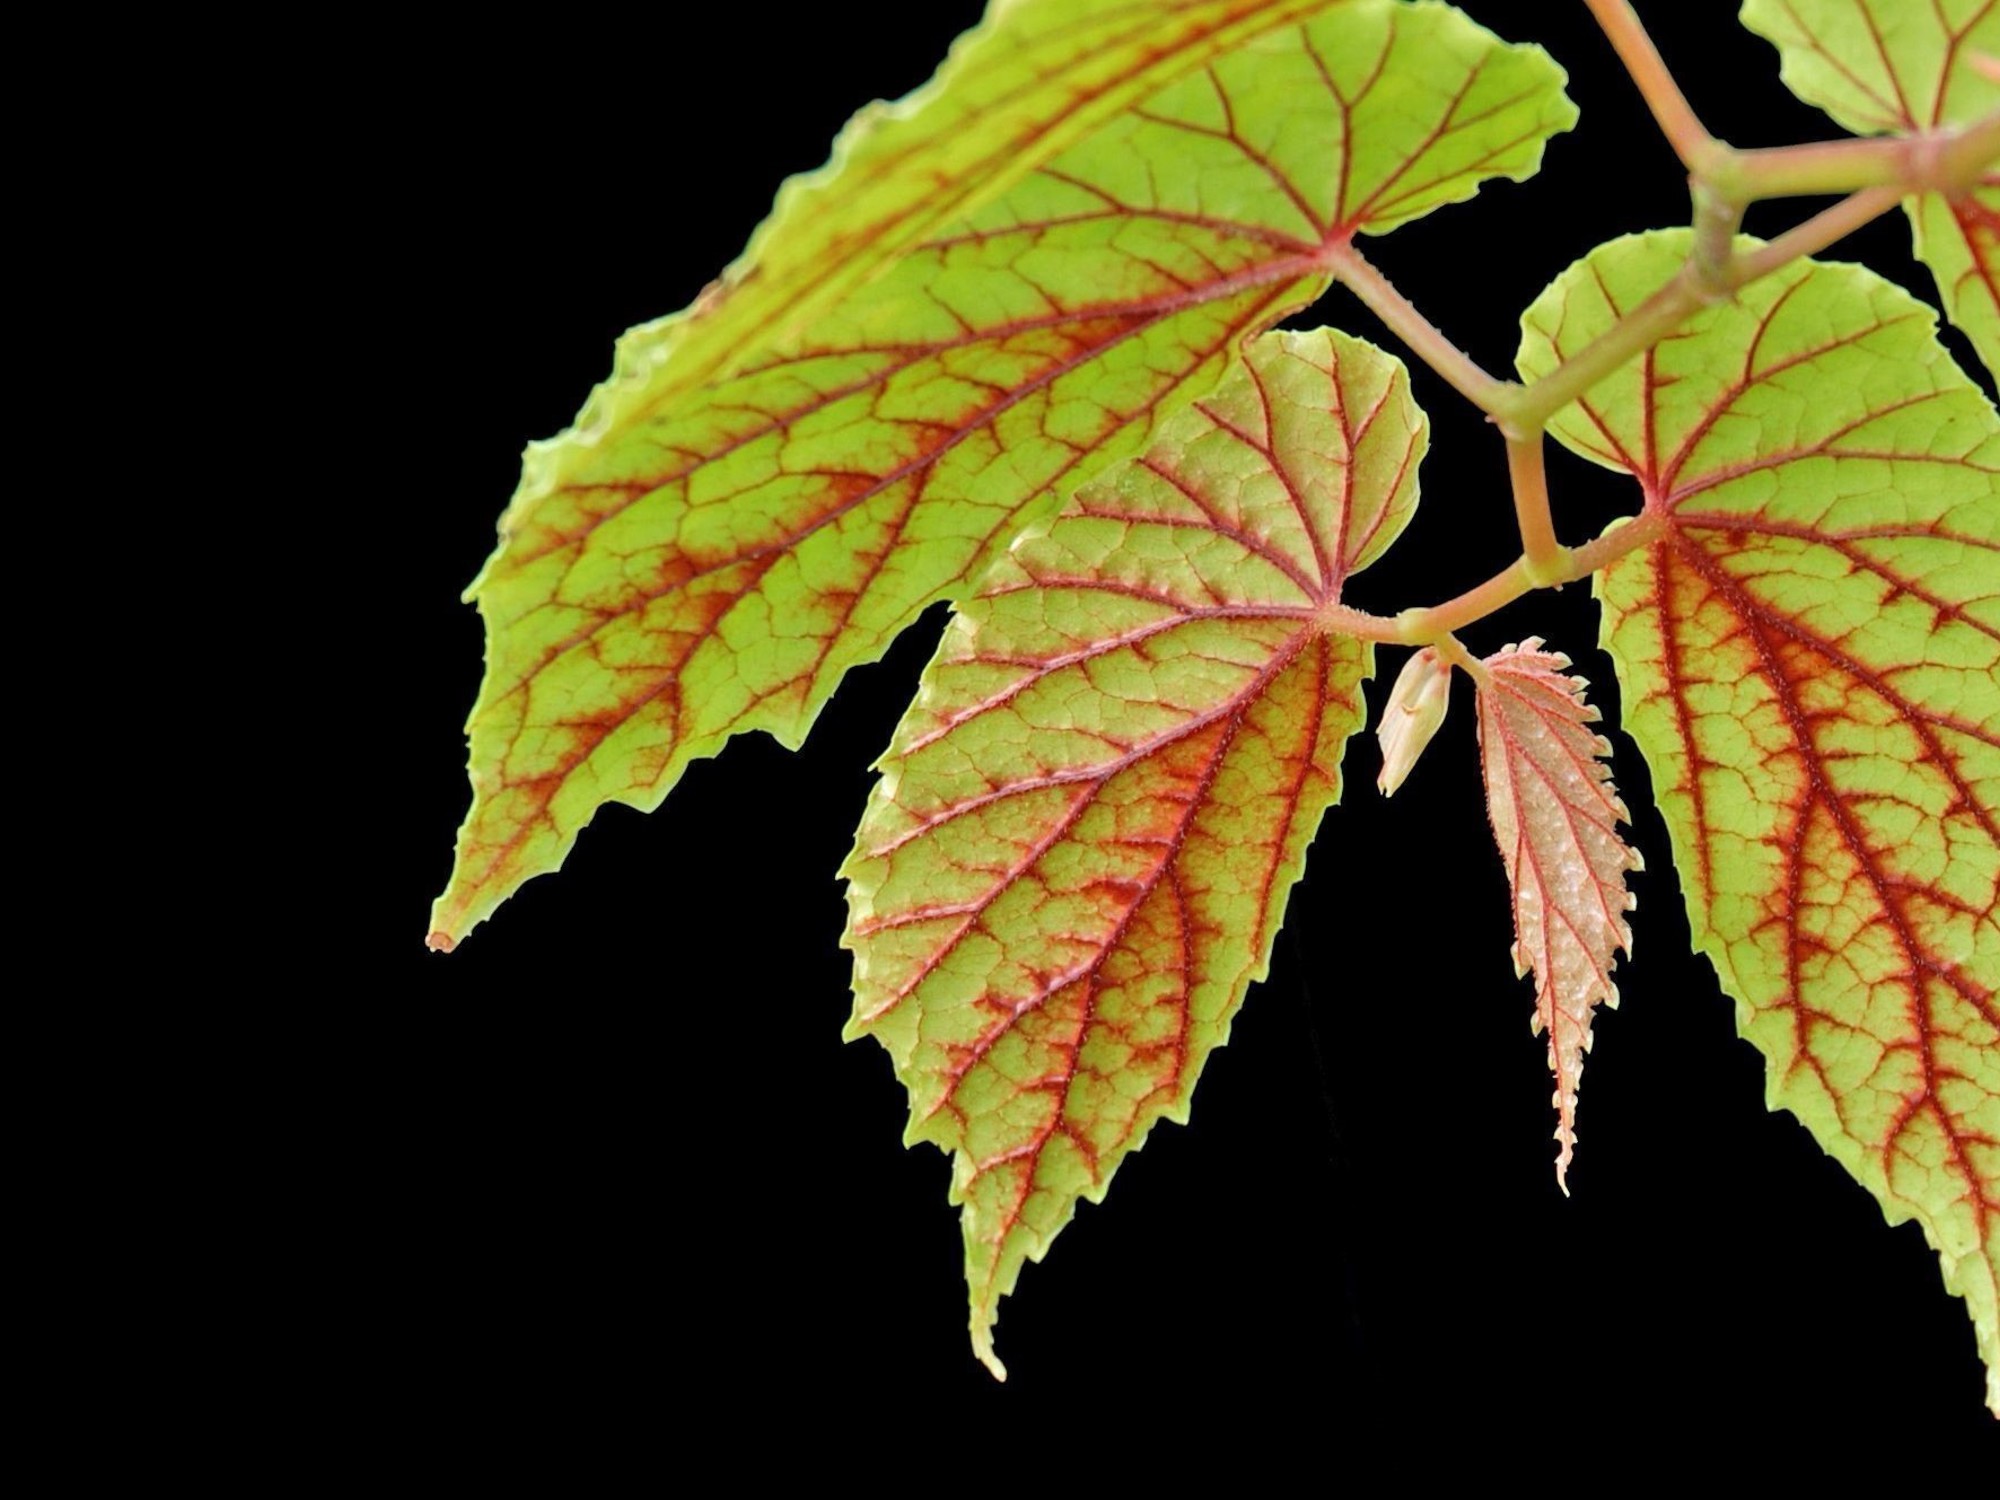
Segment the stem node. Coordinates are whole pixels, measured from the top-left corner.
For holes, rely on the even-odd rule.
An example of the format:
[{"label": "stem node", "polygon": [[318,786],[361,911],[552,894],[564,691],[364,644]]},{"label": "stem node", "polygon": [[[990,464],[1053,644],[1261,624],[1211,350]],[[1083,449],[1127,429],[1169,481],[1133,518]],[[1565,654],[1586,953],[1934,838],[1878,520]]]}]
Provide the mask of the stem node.
[{"label": "stem node", "polygon": [[1400,611],[1394,618],[1398,640],[1414,645],[1427,643],[1437,633],[1429,627],[1430,608],[1414,606]]},{"label": "stem node", "polygon": [[1558,587],[1577,578],[1577,573],[1573,549],[1559,544],[1552,553],[1537,557],[1524,557],[1524,572],[1528,582],[1535,588]]},{"label": "stem node", "polygon": [[1746,205],[1743,199],[1719,189],[1698,173],[1690,179],[1694,236],[1688,264],[1692,285],[1706,306],[1730,299],[1734,289],[1730,279],[1735,237],[1741,225]]}]

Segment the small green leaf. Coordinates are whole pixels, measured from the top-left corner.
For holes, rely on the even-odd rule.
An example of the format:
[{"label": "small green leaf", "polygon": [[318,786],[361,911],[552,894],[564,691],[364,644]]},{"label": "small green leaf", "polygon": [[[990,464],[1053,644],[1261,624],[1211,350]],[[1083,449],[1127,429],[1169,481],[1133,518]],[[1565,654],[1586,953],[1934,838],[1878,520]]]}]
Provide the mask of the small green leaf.
[{"label": "small green leaf", "polygon": [[[1991,0],[1744,0],[1743,24],[1779,47],[1782,78],[1794,93],[1856,134],[1901,133],[1966,123],[2000,109],[2000,84],[1970,64],[1974,53],[2000,57],[2000,7]],[[1906,201],[1918,253],[1935,275],[1949,316],[1967,334],[1987,368],[2000,375],[2000,177],[1989,173],[1972,192],[1948,200],[1940,194],[1925,194]]]},{"label": "small green leaf", "polygon": [[1215,385],[1246,335],[1316,298],[1338,246],[1472,195],[1484,179],[1532,174],[1546,139],[1574,121],[1560,71],[1539,48],[1505,46],[1449,6],[1374,0],[1013,0],[959,45],[937,81],[901,105],[867,111],[843,136],[827,169],[789,185],[744,258],[684,314],[631,332],[572,432],[531,449],[496,552],[471,590],[487,623],[487,676],[469,725],[474,796],[449,887],[434,908],[432,944],[448,948],[525,880],[557,867],[581,828],[605,801],[655,807],[691,762],[754,728],[797,746],[847,669],[875,658],[928,603],[964,592],[1027,522],[1114,460],[1138,451],[1158,416]]},{"label": "small green leaf", "polygon": [[1182,1121],[1206,1055],[1223,1041],[1249,983],[1265,974],[1272,940],[1321,814],[1339,796],[1341,748],[1365,716],[1359,686],[1372,669],[1372,648],[1337,631],[1343,580],[1382,553],[1412,514],[1427,428],[1398,360],[1344,334],[1267,334],[1213,394],[1170,419],[1144,456],[1080,492],[1046,531],[1018,542],[978,595],[960,607],[890,748],[847,865],[857,1006],[849,1034],[873,1034],[890,1052],[912,1098],[910,1136],[954,1152],[953,1200],[962,1204],[974,1350],[998,1376],[991,1326],[1024,1261],[1042,1256],[1081,1198],[1101,1199],[1119,1162],[1161,1117]]},{"label": "small green leaf", "polygon": [[[1791,1110],[1897,1221],[1915,1218],[1940,1256],[1947,1286],[1966,1299],[1989,1371],[1988,1399],[2000,1413],[2000,754],[2000,416],[1937,343],[1934,312],[1865,267],[1803,263],[1780,270],[1706,312],[1559,414],[1550,427],[1572,449],[1640,480],[1651,539],[1599,576],[1605,639],[1626,698],[1625,722],[1648,762],[1671,836],[1695,940],[1738,1002],[1739,1028],[1768,1058],[1769,1104]],[[1691,246],[1686,231],[1629,237],[1603,246],[1561,276],[1523,317],[1522,376],[1541,375],[1675,276]]]}]

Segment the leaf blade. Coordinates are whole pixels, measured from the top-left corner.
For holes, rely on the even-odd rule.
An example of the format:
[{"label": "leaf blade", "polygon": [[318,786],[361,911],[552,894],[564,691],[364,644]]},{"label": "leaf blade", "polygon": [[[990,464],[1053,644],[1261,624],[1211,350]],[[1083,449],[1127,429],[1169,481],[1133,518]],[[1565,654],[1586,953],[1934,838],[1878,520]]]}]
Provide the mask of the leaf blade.
[{"label": "leaf blade", "polygon": [[[1021,527],[1104,466],[1137,450],[1160,413],[1215,384],[1244,337],[1318,295],[1331,247],[1471,194],[1484,179],[1532,173],[1545,138],[1573,120],[1559,70],[1536,48],[1507,48],[1447,6],[1364,0],[1196,0],[1151,11],[1098,3],[1075,15],[1049,0],[1015,0],[946,66],[950,87],[854,131],[834,168],[788,195],[731,278],[687,313],[629,336],[616,373],[564,439],[532,449],[498,549],[471,591],[487,624],[487,676],[469,724],[474,802],[432,924],[434,946],[449,947],[528,878],[556,867],[599,805],[657,806],[690,762],[755,728],[796,746],[846,669],[874,659],[925,606],[966,589]],[[1036,134],[1032,97],[1000,121],[1000,147],[954,148],[960,114],[940,100],[985,97],[1040,55],[1016,31],[1112,24],[1146,91],[1099,79],[1119,108],[1078,107],[1060,90],[1042,101],[1062,125]],[[829,193],[860,160],[881,179],[860,195],[895,221],[861,264],[833,266],[821,292],[787,235],[818,248]],[[946,191],[910,164],[959,149]],[[1414,70],[1391,89],[1365,71],[1395,55]],[[975,192],[971,178],[998,161],[1005,171]]]},{"label": "leaf blade", "polygon": [[1950,200],[1931,193],[1905,205],[1912,221],[1915,253],[1931,268],[1949,319],[1964,331],[1990,372],[2000,375],[2000,177],[1983,184],[1965,198]]},{"label": "leaf blade", "polygon": [[1632,932],[1624,915],[1635,903],[1626,886],[1625,873],[1643,868],[1638,854],[1616,830],[1631,817],[1611,784],[1608,743],[1590,727],[1600,716],[1584,697],[1584,680],[1566,673],[1571,661],[1532,639],[1486,658],[1478,689],[1479,731],[1490,824],[1507,871],[1514,902],[1516,972],[1534,971],[1536,986],[1535,1032],[1548,1036],[1547,1058],[1556,1086],[1557,1182],[1567,1194],[1566,1171],[1574,1153],[1577,1095],[1596,1004],[1617,1005],[1617,989],[1609,976],[1617,953],[1630,954]]},{"label": "leaf blade", "polygon": [[1100,1200],[1118,1164],[1161,1118],[1185,1120],[1191,1088],[1252,980],[1263,977],[1284,902],[1322,813],[1339,795],[1341,747],[1362,726],[1370,647],[1324,629],[1320,612],[1408,520],[1427,431],[1401,364],[1360,341],[1323,332],[1264,336],[1221,388],[1170,419],[1144,456],[1082,491],[1047,529],[1022,541],[979,594],[961,606],[887,755],[847,865],[856,1001],[849,1036],[874,1035],[889,1051],[912,1098],[911,1140],[930,1140],[954,1155],[953,1200],[962,1205],[974,1352],[1000,1376],[990,1337],[998,1306],[1027,1260],[1040,1258],[1082,1199]]},{"label": "leaf blade", "polygon": [[[1802,263],[1752,286],[1560,414],[1550,429],[1580,453],[1637,477],[1660,535],[1599,575],[1604,638],[1626,697],[1625,723],[1647,760],[1671,837],[1695,940],[1738,1003],[1738,1029],[1767,1055],[1770,1106],[1790,1109],[1896,1221],[1915,1217],[1940,1256],[1948,1288],[1965,1298],[1988,1369],[1988,1402],[2000,1400],[2000,940],[2000,417],[1936,342],[1932,312],[1864,267]],[[1685,232],[1614,240],[1565,273],[1525,315],[1520,369],[1530,379],[1671,277],[1688,250]]]}]

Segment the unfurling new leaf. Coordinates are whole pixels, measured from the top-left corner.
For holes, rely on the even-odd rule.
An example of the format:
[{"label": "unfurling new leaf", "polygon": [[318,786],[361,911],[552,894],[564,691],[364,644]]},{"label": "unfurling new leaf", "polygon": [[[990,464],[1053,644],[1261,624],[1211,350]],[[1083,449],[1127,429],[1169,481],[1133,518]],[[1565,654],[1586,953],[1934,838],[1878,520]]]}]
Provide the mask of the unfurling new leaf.
[{"label": "unfurling new leaf", "polygon": [[1324,809],[1339,797],[1341,748],[1364,721],[1359,687],[1372,668],[1372,648],[1337,629],[1343,582],[1388,547],[1413,512],[1427,431],[1399,361],[1358,340],[1325,332],[1264,335],[1218,391],[1171,419],[1144,456],[1082,491],[1045,532],[1018,542],[979,594],[960,607],[889,750],[847,866],[857,1000],[850,1034],[873,1034],[890,1052],[912,1099],[909,1135],[954,1153],[953,1200],[961,1203],[974,1349],[998,1376],[991,1326],[1025,1259],[1040,1259],[1081,1198],[1101,1199],[1119,1162],[1161,1117],[1182,1121],[1206,1055],[1223,1042],[1250,981],[1263,977],[1284,905]]},{"label": "unfurling new leaf", "polygon": [[1443,722],[1448,708],[1452,669],[1435,648],[1425,647],[1410,655],[1392,688],[1377,729],[1383,761],[1377,784],[1382,796],[1391,796],[1401,786]]},{"label": "unfurling new leaf", "polygon": [[1512,888],[1516,933],[1513,955],[1517,973],[1534,970],[1536,990],[1533,1030],[1547,1035],[1560,1147],[1555,1173],[1564,1191],[1575,1144],[1575,1111],[1584,1055],[1591,1047],[1591,1012],[1600,1001],[1615,1008],[1618,994],[1609,974],[1618,952],[1631,953],[1631,931],[1624,914],[1635,904],[1624,878],[1643,864],[1616,828],[1630,816],[1610,783],[1609,744],[1590,727],[1600,715],[1583,700],[1584,680],[1566,674],[1571,661],[1531,640],[1486,658],[1478,690],[1478,722],[1490,821]]}]

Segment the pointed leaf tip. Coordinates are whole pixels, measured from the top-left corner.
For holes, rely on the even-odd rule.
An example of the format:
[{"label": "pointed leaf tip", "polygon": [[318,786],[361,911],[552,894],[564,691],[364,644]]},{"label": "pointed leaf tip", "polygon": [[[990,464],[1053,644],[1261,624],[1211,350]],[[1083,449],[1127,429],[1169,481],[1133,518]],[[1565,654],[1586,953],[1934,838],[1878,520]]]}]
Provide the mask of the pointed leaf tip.
[{"label": "pointed leaf tip", "polygon": [[1547,1035],[1547,1061],[1557,1083],[1551,1100],[1558,1114],[1556,1178],[1567,1196],[1567,1169],[1576,1148],[1575,1111],[1584,1054],[1592,1050],[1591,1013],[1596,1003],[1616,1003],[1609,973],[1619,950],[1629,951],[1631,933],[1621,914],[1633,905],[1623,877],[1633,866],[1632,851],[1615,826],[1627,818],[1602,757],[1610,747],[1588,727],[1597,715],[1584,698],[1582,678],[1563,674],[1570,659],[1531,640],[1488,657],[1478,691],[1479,728],[1490,821],[1513,890],[1516,936],[1513,952],[1518,975],[1524,965],[1535,973],[1536,999],[1531,1031]]},{"label": "pointed leaf tip", "polygon": [[449,953],[453,951],[457,941],[447,932],[440,930],[432,930],[426,938],[426,945],[432,952]]}]

